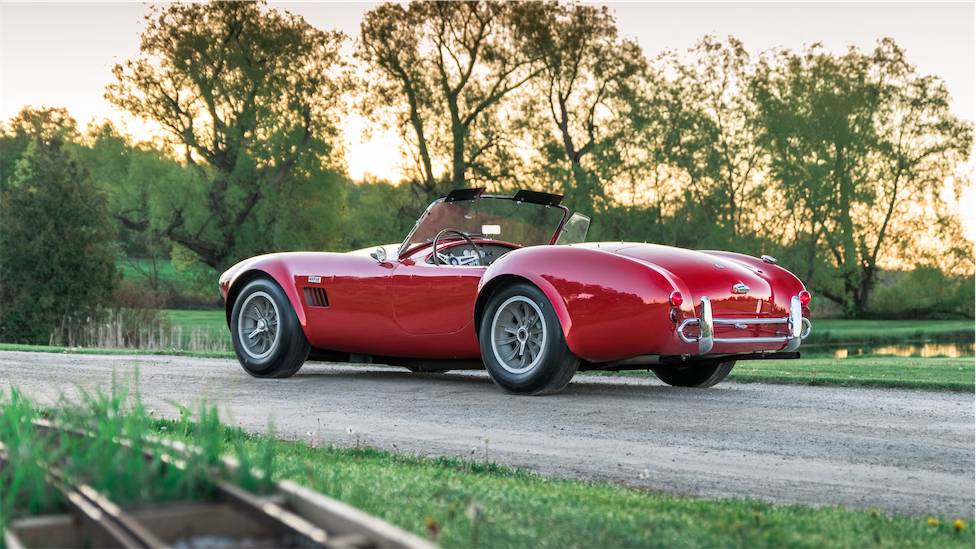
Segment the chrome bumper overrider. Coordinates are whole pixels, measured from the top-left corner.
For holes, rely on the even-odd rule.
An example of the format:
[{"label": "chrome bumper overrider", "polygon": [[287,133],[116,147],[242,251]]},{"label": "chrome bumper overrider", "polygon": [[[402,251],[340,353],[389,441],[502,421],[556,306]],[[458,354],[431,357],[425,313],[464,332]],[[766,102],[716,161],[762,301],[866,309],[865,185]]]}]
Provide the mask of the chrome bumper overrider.
[{"label": "chrome bumper overrider", "polygon": [[[678,335],[684,343],[697,343],[699,348],[699,354],[708,354],[716,343],[788,343],[783,351],[795,351],[803,339],[809,336],[812,328],[810,321],[802,316],[802,309],[798,295],[792,297],[788,318],[752,318],[738,319],[714,318],[710,300],[705,295],[701,299],[701,313],[700,318],[685,319],[677,328]],[[754,325],[777,324],[786,325],[787,331],[782,334],[772,337],[750,337],[718,338],[714,337],[714,325],[734,325],[739,328],[747,328]],[[685,333],[685,329],[691,326],[699,326],[699,334],[690,336]]]}]

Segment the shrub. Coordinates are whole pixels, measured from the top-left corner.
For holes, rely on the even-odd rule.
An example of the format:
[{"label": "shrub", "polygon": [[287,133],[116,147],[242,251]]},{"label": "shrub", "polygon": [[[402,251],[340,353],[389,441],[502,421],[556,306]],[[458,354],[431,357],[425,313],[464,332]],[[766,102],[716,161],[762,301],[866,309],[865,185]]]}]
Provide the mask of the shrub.
[{"label": "shrub", "polygon": [[878,287],[869,303],[869,313],[876,317],[898,319],[940,319],[958,317],[973,318],[976,295],[976,288],[973,275],[963,277],[946,275],[939,267],[917,265],[916,268],[891,285]]},{"label": "shrub", "polygon": [[19,162],[2,200],[0,238],[3,260],[0,266],[0,303],[0,340],[19,343],[47,344],[56,329],[71,333],[76,324],[89,322],[100,315],[109,302],[119,276],[115,268],[114,235],[109,223],[105,198],[95,187],[85,166],[61,138],[54,137],[32,141]]}]

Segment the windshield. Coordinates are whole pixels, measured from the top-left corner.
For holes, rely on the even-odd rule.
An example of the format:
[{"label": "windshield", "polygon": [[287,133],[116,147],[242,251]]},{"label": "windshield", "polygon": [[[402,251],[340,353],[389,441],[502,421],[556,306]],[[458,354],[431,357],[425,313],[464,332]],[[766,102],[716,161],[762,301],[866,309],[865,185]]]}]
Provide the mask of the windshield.
[{"label": "windshield", "polygon": [[[510,197],[481,196],[470,200],[447,201],[441,200],[431,205],[417,223],[400,248],[400,257],[420,246],[429,244],[440,231],[448,228],[458,230],[473,238],[501,241],[518,245],[523,247],[550,244],[568,210],[560,206],[550,206],[514,200]],[[447,240],[461,238],[453,233],[447,233],[441,238]]]}]

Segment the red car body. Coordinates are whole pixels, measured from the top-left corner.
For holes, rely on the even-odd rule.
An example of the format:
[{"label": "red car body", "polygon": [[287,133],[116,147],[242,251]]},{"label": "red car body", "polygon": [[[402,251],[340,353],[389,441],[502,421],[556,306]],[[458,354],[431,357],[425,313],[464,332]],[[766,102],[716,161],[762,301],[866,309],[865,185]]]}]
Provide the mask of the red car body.
[{"label": "red car body", "polygon": [[[796,276],[774,264],[776,260],[718,251],[695,251],[652,244],[613,242],[555,245],[556,235],[548,245],[515,247],[486,266],[431,265],[431,245],[420,245],[399,256],[395,245],[384,246],[378,255],[365,250],[342,253],[299,252],[262,255],[237,264],[220,277],[220,291],[226,300],[229,325],[237,292],[253,277],[270,277],[284,290],[316,358],[402,364],[414,369],[433,370],[480,367],[482,354],[478,335],[483,311],[492,293],[513,281],[527,282],[541,290],[552,304],[569,349],[582,360],[580,369],[616,369],[701,360],[768,358],[795,358],[799,342],[809,331],[808,293]],[[442,251],[467,244],[462,240],[444,244]],[[474,238],[475,245],[494,241]]]}]

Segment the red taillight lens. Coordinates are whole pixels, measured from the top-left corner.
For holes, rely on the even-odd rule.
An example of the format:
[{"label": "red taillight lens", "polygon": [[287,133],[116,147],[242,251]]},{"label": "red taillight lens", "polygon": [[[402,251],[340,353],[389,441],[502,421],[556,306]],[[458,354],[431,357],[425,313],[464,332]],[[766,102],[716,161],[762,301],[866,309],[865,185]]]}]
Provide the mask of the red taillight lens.
[{"label": "red taillight lens", "polygon": [[671,305],[677,307],[681,306],[683,302],[683,298],[681,293],[677,291],[673,291],[670,295],[669,300]]},{"label": "red taillight lens", "polygon": [[811,295],[808,291],[804,290],[799,293],[799,297],[801,305],[805,306],[809,305],[811,299]]}]

